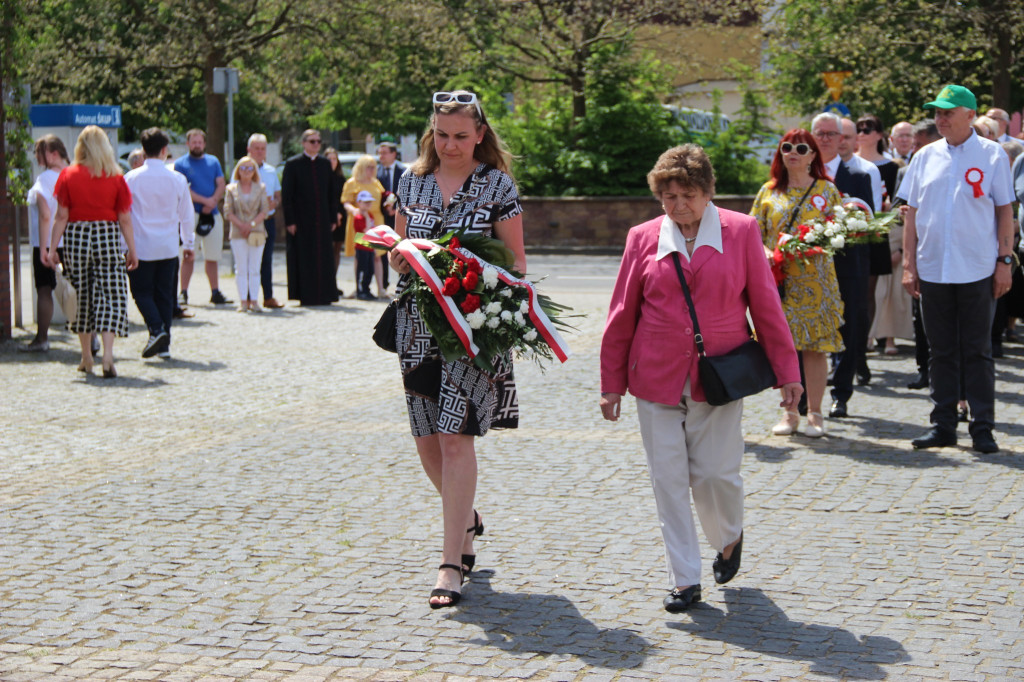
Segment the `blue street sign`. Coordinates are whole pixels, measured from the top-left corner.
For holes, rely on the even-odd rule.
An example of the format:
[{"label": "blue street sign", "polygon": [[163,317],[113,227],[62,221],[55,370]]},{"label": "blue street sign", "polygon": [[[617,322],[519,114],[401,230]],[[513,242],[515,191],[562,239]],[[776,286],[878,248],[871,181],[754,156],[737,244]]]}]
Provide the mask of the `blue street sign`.
[{"label": "blue street sign", "polygon": [[102,128],[118,128],[122,127],[121,114],[121,107],[117,105],[48,104],[31,105],[29,116],[33,127],[84,127],[88,125],[96,125]]}]

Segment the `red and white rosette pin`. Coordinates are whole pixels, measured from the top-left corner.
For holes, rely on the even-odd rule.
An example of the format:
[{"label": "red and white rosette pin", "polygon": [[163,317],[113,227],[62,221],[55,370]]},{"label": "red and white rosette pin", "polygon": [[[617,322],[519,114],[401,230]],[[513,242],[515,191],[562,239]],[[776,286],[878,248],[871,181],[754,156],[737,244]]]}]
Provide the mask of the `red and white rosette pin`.
[{"label": "red and white rosette pin", "polygon": [[965,172],[965,180],[973,189],[973,194],[974,198],[981,198],[984,194],[981,185],[984,178],[984,173],[980,168],[972,167]]},{"label": "red and white rosette pin", "polygon": [[827,206],[827,201],[821,194],[816,194],[811,196],[811,204],[820,212],[824,212]]}]

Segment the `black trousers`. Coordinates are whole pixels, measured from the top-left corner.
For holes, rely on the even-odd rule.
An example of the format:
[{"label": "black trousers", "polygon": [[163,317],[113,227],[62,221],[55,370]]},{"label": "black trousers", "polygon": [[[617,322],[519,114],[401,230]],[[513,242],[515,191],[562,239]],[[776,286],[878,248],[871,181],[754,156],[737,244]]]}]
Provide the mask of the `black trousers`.
[{"label": "black trousers", "polygon": [[972,436],[984,432],[991,432],[994,426],[995,376],[992,354],[991,331],[995,308],[991,276],[977,282],[958,284],[920,283],[922,320],[930,348],[929,376],[932,405],[931,424],[946,433],[955,433],[957,424],[957,404],[962,391],[969,405],[972,418],[969,430]]},{"label": "black trousers", "polygon": [[174,310],[176,305],[175,286],[177,280],[178,264],[177,257],[151,261],[140,260],[136,269],[128,273],[131,292],[137,306],[145,321],[151,335],[158,334],[162,330],[170,334]]},{"label": "black trousers", "polygon": [[912,300],[912,309],[915,343],[915,357],[918,370],[920,375],[927,378],[930,353],[927,337],[925,333],[921,312],[920,299],[916,298]]},{"label": "black trousers", "polygon": [[267,232],[267,236],[261,262],[260,275],[262,290],[263,290],[264,300],[274,298],[273,293],[273,254],[276,232],[276,216],[270,216],[265,219],[264,225]]}]

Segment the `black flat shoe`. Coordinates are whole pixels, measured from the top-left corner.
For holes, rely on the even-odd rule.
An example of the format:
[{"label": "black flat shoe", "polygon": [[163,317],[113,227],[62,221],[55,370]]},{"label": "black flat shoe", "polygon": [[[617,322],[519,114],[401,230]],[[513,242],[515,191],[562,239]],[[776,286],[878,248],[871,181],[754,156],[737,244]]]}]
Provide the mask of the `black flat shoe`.
[{"label": "black flat shoe", "polygon": [[912,441],[912,445],[914,449],[922,449],[940,447],[955,446],[957,442],[956,435],[947,433],[936,428],[934,428],[924,435]]},{"label": "black flat shoe", "polygon": [[[431,609],[437,609],[455,606],[458,604],[461,598],[461,592],[439,588],[434,588],[430,594],[431,601],[428,602]],[[451,569],[459,572],[460,578],[460,586],[464,577],[462,567],[457,565],[444,563],[439,566],[439,570],[444,569]],[[436,597],[447,598],[449,602],[435,602],[431,600]]]},{"label": "black flat shoe", "polygon": [[[475,538],[484,535],[484,525],[478,512],[474,508],[474,513],[475,525],[467,529],[467,532],[473,532]],[[475,554],[461,554],[462,569],[464,574],[470,573],[475,565]]]},{"label": "black flat shoe", "polygon": [[916,390],[929,388],[929,378],[925,375],[919,375],[917,379],[908,383],[906,388]]},{"label": "black flat shoe", "polygon": [[972,448],[977,452],[984,454],[992,454],[998,452],[999,448],[991,433],[992,432],[981,432],[974,436],[972,440]]},{"label": "black flat shoe", "polygon": [[829,415],[830,418],[844,418],[848,417],[847,403],[844,401],[837,400],[833,402]]},{"label": "black flat shoe", "polygon": [[725,559],[722,553],[718,553],[713,565],[713,570],[716,583],[721,584],[727,583],[734,578],[740,567],[743,537],[742,531],[740,537],[733,549],[729,559]]},{"label": "black flat shoe", "polygon": [[694,604],[701,601],[701,586],[697,584],[681,590],[677,589],[673,589],[663,602],[665,610],[671,613],[678,613],[686,611]]}]

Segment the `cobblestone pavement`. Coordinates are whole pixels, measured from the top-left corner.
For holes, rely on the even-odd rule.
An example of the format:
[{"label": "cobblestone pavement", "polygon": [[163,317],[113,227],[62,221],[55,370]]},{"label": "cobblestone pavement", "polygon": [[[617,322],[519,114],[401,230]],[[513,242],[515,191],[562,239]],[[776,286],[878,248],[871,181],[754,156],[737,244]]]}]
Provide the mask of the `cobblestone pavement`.
[{"label": "cobblestone pavement", "polygon": [[[431,612],[426,602],[440,558],[440,509],[413,452],[395,359],[372,345],[369,332],[384,304],[346,300],[329,308],[289,308],[257,315],[198,303],[195,317],[175,326],[172,361],[141,360],[142,320],[132,309],[132,336],[116,344],[119,379],[78,376],[76,341],[58,331],[46,356],[14,352],[30,335],[21,329],[0,350],[0,680],[453,680],[501,678],[548,680],[1024,680],[1024,401],[1022,395],[1023,346],[1010,344],[998,366],[998,455],[975,455],[963,428],[959,447],[915,453],[907,442],[927,425],[927,397],[904,388],[914,369],[909,347],[896,357],[871,356],[875,380],[850,401],[851,419],[831,422],[823,440],[768,435],[778,415],[775,394],[748,399],[745,414],[746,543],[742,573],[724,589],[714,585],[706,549],[705,602],[687,614],[669,615],[660,606],[668,585],[664,556],[631,399],[619,424],[603,422],[597,406],[599,338],[616,264],[613,257],[544,255],[531,258],[531,272],[550,274],[545,290],[579,311],[571,361],[543,373],[530,363],[516,365],[523,417],[519,431],[491,433],[480,442],[479,508],[486,524],[477,566],[458,609]],[[208,301],[209,289],[198,267],[191,299]],[[351,290],[351,262],[345,261],[341,284]],[[231,278],[221,288],[235,299]]]}]

